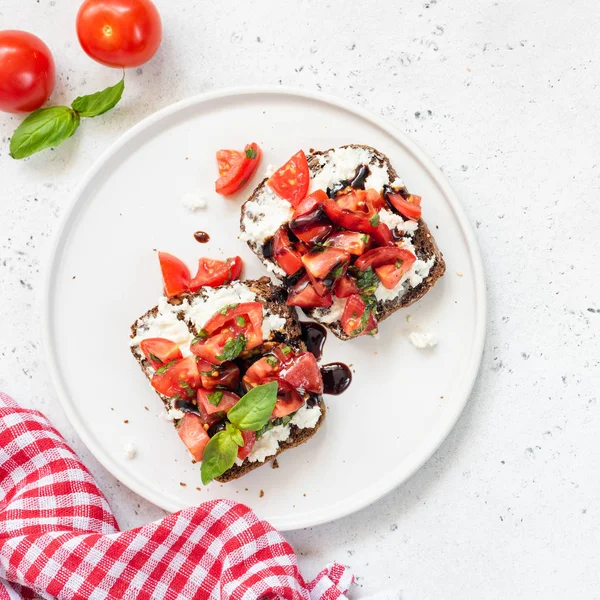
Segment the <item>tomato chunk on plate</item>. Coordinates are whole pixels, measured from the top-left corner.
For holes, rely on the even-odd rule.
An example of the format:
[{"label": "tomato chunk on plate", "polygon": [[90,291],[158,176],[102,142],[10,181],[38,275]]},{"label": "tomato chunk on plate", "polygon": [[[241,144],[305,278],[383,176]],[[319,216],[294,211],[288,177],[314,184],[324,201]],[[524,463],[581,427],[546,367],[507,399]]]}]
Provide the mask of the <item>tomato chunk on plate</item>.
[{"label": "tomato chunk on plate", "polygon": [[193,293],[202,287],[217,287],[231,282],[238,279],[240,276],[243,265],[243,260],[238,256],[223,261],[206,258],[201,258],[199,261],[198,271],[195,277],[189,283],[189,288]]},{"label": "tomato chunk on plate", "polygon": [[164,293],[169,298],[176,296],[184,292],[189,290],[191,275],[189,269],[181,260],[170,254],[165,252],[159,252],[158,256],[164,284]]},{"label": "tomato chunk on plate", "polygon": [[186,413],[182,419],[177,431],[180,438],[187,448],[194,460],[198,462],[202,460],[204,450],[210,439],[199,416],[192,413]]},{"label": "tomato chunk on plate", "polygon": [[242,189],[256,170],[262,157],[262,151],[255,142],[246,146],[243,153],[230,150],[221,150],[217,152],[217,162],[220,176],[215,185],[216,192],[224,196],[232,195]]},{"label": "tomato chunk on plate", "polygon": [[308,164],[304,151],[300,150],[284,165],[274,173],[268,181],[269,187],[280,197],[290,202],[294,208],[306,197],[308,190],[310,179]]},{"label": "tomato chunk on plate", "polygon": [[181,351],[176,343],[164,338],[148,338],[140,342],[140,348],[147,359],[155,370],[173,361],[183,358]]}]

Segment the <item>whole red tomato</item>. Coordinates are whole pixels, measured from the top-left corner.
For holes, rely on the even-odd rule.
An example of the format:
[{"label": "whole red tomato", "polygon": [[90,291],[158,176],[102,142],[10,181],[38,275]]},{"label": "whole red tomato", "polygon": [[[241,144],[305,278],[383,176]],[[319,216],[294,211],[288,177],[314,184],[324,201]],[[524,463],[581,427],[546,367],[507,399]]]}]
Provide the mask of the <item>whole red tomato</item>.
[{"label": "whole red tomato", "polygon": [[154,4],[149,0],[85,0],[79,10],[76,21],[78,39],[83,49],[92,59],[102,64],[113,67],[136,67],[142,65],[153,57],[160,45],[162,34],[161,18]]},{"label": "whole red tomato", "polygon": [[0,110],[11,113],[30,112],[40,108],[50,96],[54,88],[55,82],[55,65],[51,52],[44,42],[37,37],[27,32],[14,30],[0,31]]}]

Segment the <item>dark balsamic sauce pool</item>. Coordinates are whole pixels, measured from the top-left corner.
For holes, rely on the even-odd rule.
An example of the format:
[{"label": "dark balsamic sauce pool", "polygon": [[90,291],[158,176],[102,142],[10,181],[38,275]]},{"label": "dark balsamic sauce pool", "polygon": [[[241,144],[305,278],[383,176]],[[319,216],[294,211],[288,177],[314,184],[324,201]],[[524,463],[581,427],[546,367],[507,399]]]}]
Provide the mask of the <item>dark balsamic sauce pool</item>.
[{"label": "dark balsamic sauce pool", "polygon": [[[352,381],[352,374],[350,368],[346,365],[342,363],[330,363],[321,367],[321,373],[323,378],[324,388],[324,394],[333,395],[338,395],[344,392],[349,386]],[[314,354],[317,360],[321,360],[323,348],[327,337],[327,331],[323,326],[316,323],[308,322],[301,322],[302,337],[307,347],[308,351]]]},{"label": "dark balsamic sauce pool", "polygon": [[208,233],[201,231],[195,231],[194,235],[195,240],[199,243],[206,243],[210,241],[210,237]]}]

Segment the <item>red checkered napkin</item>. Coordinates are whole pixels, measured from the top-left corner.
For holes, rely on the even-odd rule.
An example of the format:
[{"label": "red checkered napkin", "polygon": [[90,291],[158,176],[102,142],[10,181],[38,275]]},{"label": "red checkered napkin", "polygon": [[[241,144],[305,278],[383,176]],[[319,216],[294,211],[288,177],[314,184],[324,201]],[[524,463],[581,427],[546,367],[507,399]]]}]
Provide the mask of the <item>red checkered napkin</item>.
[{"label": "red checkered napkin", "polygon": [[190,508],[134,530],[121,532],[104,497],[89,472],[59,434],[40,413],[20,408],[12,399],[0,393],[0,599],[53,598],[81,600],[128,599],[186,600],[191,599],[312,599],[334,600],[343,597],[354,579],[345,568],[336,564],[328,566],[312,582],[305,582],[300,573],[293,550],[280,534],[245,506],[224,500],[208,502],[196,508]]}]

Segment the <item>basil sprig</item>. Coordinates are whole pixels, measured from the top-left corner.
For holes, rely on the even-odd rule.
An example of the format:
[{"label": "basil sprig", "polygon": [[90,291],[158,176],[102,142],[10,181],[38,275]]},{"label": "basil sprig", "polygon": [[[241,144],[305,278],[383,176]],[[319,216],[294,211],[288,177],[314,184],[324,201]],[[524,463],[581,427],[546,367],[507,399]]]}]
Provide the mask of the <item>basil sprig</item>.
[{"label": "basil sprig", "polygon": [[230,338],[225,344],[222,351],[222,354],[215,356],[220,361],[231,361],[238,357],[245,349],[248,341],[246,337],[242,334],[241,334],[235,338]]},{"label": "basil sprig", "polygon": [[16,129],[10,141],[10,155],[15,159],[22,159],[47,148],[58,146],[73,135],[79,127],[81,117],[92,118],[101,115],[114,107],[121,99],[124,89],[124,78],[116,84],[97,93],[76,98],[70,107],[62,106],[38,109],[30,114],[25,119]]},{"label": "basil sprig", "polygon": [[264,385],[255,387],[237,402],[227,415],[230,422],[226,425],[226,429],[219,432],[211,438],[204,450],[201,469],[202,483],[205,485],[231,468],[235,463],[238,448],[244,445],[243,431],[260,431],[268,421],[277,402],[277,382],[271,382]]}]

